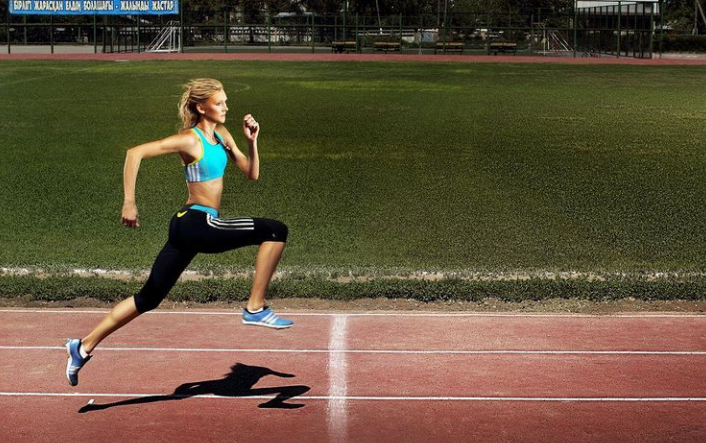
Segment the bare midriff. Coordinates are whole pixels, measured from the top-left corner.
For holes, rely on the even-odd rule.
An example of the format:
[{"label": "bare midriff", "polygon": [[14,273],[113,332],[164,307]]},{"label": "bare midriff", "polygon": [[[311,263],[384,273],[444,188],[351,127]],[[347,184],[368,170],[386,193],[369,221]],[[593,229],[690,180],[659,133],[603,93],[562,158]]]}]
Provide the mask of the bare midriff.
[{"label": "bare midriff", "polygon": [[219,211],[223,188],[223,177],[201,182],[187,182],[187,186],[189,194],[186,204],[196,204],[213,208]]}]

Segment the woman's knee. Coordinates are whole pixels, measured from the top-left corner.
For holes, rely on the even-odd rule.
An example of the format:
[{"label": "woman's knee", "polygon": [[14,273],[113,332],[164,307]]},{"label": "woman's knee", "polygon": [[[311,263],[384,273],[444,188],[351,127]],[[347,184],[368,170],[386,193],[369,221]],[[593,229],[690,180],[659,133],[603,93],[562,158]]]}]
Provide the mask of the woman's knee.
[{"label": "woman's knee", "polygon": [[156,308],[168,294],[177,281],[181,274],[188,265],[195,255],[195,252],[184,251],[177,248],[168,241],[158,255],[153,266],[148,279],[140,291],[134,298],[136,307],[139,313],[143,313]]},{"label": "woman's knee", "polygon": [[137,311],[141,314],[148,312],[157,308],[163,299],[152,296],[146,296],[142,293],[138,293],[135,297],[135,304]]},{"label": "woman's knee", "polygon": [[171,286],[158,282],[155,278],[151,276],[140,291],[139,293],[134,296],[135,307],[140,314],[150,311],[158,307],[166,296],[171,288]]},{"label": "woman's knee", "polygon": [[269,241],[280,242],[286,243],[288,235],[288,227],[283,223],[276,220],[267,219],[263,220],[269,229],[269,238],[265,239],[265,241]]},{"label": "woman's knee", "polygon": [[274,235],[277,240],[278,241],[285,242],[287,241],[288,233],[288,227],[284,223],[277,221],[276,222],[276,226],[274,229]]}]

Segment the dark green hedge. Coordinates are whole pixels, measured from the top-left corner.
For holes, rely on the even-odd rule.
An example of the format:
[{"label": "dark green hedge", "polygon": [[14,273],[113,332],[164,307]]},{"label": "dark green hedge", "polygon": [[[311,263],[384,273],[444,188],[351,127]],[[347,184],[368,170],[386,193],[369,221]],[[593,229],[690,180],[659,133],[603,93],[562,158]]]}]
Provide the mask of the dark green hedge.
[{"label": "dark green hedge", "polygon": [[[387,278],[342,283],[319,278],[285,278],[272,282],[269,298],[316,298],[334,300],[351,300],[367,298],[411,299],[427,302],[444,300],[477,301],[490,297],[514,302],[557,298],[595,300],[616,300],[631,297],[642,300],[706,300],[706,279],[695,277],[678,279],[617,278],[601,281],[582,279],[549,279],[537,278],[526,280],[472,280],[450,279],[430,281]],[[0,298],[27,297],[34,300],[49,301],[70,300],[79,297],[88,297],[108,302],[114,302],[136,293],[143,282],[135,280],[124,281],[101,278],[62,277],[37,278],[29,276],[6,276],[0,278]],[[216,301],[246,301],[250,286],[250,279],[241,278],[237,279],[210,279],[178,283],[169,296],[170,300],[206,303]]]},{"label": "dark green hedge", "polygon": [[662,52],[706,52],[706,36],[700,35],[664,35],[662,43]]}]

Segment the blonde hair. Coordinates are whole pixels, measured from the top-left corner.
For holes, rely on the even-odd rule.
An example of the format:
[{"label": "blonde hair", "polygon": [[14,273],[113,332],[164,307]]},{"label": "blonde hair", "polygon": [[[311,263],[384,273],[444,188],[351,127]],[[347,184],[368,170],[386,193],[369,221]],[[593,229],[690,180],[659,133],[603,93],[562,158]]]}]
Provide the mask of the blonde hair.
[{"label": "blonde hair", "polygon": [[193,127],[198,123],[200,116],[196,108],[196,104],[203,103],[216,92],[223,90],[223,86],[220,81],[208,78],[198,78],[190,81],[183,86],[184,92],[178,105],[179,111],[179,115],[182,121],[182,129],[187,129]]}]

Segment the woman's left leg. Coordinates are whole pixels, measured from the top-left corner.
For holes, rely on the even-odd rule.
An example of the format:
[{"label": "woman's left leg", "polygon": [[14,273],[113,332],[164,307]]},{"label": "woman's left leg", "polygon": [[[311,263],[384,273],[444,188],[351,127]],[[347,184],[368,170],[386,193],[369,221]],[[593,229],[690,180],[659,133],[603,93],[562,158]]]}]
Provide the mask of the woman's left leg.
[{"label": "woman's left leg", "polygon": [[248,302],[243,313],[243,320],[244,324],[264,326],[274,328],[286,328],[292,326],[292,321],[280,318],[265,305],[265,298],[270,282],[284,250],[288,235],[288,227],[279,221],[269,219],[244,217],[232,219],[222,219],[208,215],[204,215],[207,227],[202,233],[199,244],[200,252],[211,253],[216,253],[247,246],[259,246],[256,260],[255,273]]},{"label": "woman's left leg", "polygon": [[264,242],[259,247],[256,260],[254,277],[251,290],[246,308],[249,312],[254,312],[264,307],[266,294],[273,275],[279,262],[286,243],[282,242]]}]

